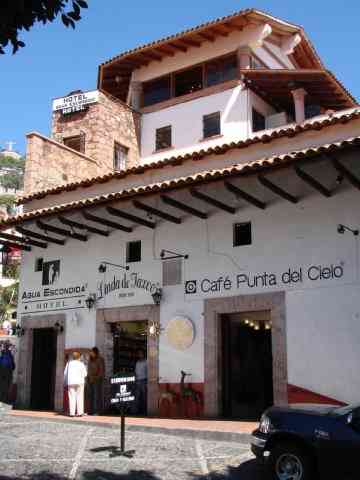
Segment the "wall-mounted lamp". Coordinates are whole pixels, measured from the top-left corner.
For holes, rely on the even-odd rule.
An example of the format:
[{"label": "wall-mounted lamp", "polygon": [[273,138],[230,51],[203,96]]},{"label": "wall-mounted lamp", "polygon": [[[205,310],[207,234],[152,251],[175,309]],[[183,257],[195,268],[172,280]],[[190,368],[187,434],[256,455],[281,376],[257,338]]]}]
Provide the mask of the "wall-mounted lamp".
[{"label": "wall-mounted lamp", "polygon": [[188,259],[190,255],[186,254],[182,254],[168,250],[164,249],[162,249],[160,253],[160,257],[162,260],[166,260],[180,258]]},{"label": "wall-mounted lamp", "polygon": [[64,329],[63,325],[62,325],[57,321],[54,325],[54,327],[57,332],[57,333],[61,334],[59,333],[63,333]]},{"label": "wall-mounted lamp", "polygon": [[109,262],[104,261],[102,262],[101,262],[98,268],[99,273],[105,273],[107,269],[107,265],[108,265],[126,270],[129,270],[129,266],[126,266],[114,264]]},{"label": "wall-mounted lamp", "polygon": [[97,299],[97,297],[95,293],[91,294],[89,294],[89,296],[85,299],[85,303],[88,309],[90,310],[95,306]]},{"label": "wall-mounted lamp", "polygon": [[148,327],[148,334],[149,336],[154,338],[159,337],[163,329],[162,328],[159,321],[150,321]]},{"label": "wall-mounted lamp", "polygon": [[354,236],[358,236],[359,234],[359,230],[357,229],[353,229],[349,227],[342,224],[338,224],[337,231],[340,234],[344,234],[346,230],[347,231],[350,231]]},{"label": "wall-mounted lamp", "polygon": [[161,288],[157,288],[157,289],[152,295],[153,300],[155,304],[156,305],[160,305],[162,298],[162,290]]},{"label": "wall-mounted lamp", "polygon": [[17,323],[14,329],[15,335],[19,337],[23,336],[25,333],[25,329],[18,324]]}]

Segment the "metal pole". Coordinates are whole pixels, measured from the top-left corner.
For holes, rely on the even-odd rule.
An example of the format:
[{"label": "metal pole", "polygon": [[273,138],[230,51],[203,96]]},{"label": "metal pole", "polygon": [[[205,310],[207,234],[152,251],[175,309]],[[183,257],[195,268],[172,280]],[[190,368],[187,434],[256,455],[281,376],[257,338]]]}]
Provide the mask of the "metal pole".
[{"label": "metal pole", "polygon": [[120,449],[123,454],[125,451],[125,417],[123,409],[121,412],[121,432],[120,445]]}]

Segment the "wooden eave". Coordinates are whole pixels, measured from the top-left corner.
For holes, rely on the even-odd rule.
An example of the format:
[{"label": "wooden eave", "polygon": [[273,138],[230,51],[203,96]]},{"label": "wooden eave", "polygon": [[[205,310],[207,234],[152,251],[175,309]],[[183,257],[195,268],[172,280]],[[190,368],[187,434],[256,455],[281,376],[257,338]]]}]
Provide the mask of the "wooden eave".
[{"label": "wooden eave", "polygon": [[[172,56],[177,52],[185,53],[190,48],[198,48],[205,42],[213,42],[219,37],[225,37],[235,31],[240,31],[247,25],[251,24],[270,23],[274,33],[268,38],[274,37],[274,43],[279,43],[284,35],[299,33],[303,41],[295,48],[294,57],[300,68],[308,68],[319,69],[323,68],[320,58],[301,27],[286,22],[254,9],[247,9],[182,32],[123,53],[99,65],[98,88],[105,89],[122,100],[126,101],[131,73],[136,69],[147,65],[151,62],[161,62],[163,58]],[[111,78],[115,77],[119,72],[128,77],[127,81],[117,85],[116,92],[109,83]]]}]

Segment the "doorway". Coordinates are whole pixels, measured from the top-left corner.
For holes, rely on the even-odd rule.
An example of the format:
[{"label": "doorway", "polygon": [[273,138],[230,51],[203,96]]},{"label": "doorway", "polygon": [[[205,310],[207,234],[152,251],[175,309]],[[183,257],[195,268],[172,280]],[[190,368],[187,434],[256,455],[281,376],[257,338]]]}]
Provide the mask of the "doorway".
[{"label": "doorway", "polygon": [[137,379],[136,388],[136,400],[131,407],[131,413],[137,415],[147,415],[147,389],[148,385],[147,374],[148,365],[147,364],[147,355],[148,347],[147,337],[148,321],[127,321],[112,324],[113,342],[114,347],[113,362],[113,375],[124,374],[135,374]]},{"label": "doorway", "polygon": [[33,330],[32,362],[31,375],[31,388],[30,405],[33,410],[54,410],[55,385],[56,369],[57,347],[57,332],[52,328],[39,328]]},{"label": "doorway", "polygon": [[272,327],[270,314],[268,310],[226,314],[222,314],[221,319],[222,347],[222,396],[223,416],[229,418],[235,418],[243,420],[258,420],[265,409],[273,404],[273,388]]}]

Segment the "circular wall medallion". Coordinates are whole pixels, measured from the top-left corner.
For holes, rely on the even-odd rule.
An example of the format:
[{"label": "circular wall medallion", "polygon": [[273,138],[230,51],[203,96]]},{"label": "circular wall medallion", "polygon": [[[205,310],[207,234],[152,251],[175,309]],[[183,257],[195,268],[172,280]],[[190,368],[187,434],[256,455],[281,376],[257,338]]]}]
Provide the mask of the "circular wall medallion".
[{"label": "circular wall medallion", "polygon": [[189,318],[181,316],[176,316],[170,320],[166,328],[166,336],[169,343],[172,347],[178,350],[185,350],[190,347],[193,343],[195,335],[194,326],[192,322]]}]

